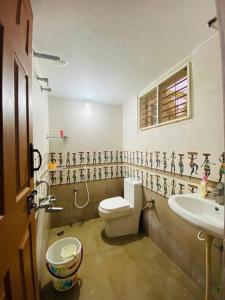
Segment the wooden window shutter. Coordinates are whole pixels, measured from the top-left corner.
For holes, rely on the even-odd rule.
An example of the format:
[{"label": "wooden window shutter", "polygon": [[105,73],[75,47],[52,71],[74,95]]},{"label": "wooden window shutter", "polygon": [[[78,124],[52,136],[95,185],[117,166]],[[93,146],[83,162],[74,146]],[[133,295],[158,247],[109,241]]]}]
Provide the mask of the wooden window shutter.
[{"label": "wooden window shutter", "polygon": [[188,84],[187,67],[185,67],[159,85],[159,123],[162,123],[182,118],[187,117],[188,113]]},{"label": "wooden window shutter", "polygon": [[140,115],[139,113],[140,119],[140,128],[143,128],[155,125],[157,124],[157,88],[155,88],[140,98]]}]

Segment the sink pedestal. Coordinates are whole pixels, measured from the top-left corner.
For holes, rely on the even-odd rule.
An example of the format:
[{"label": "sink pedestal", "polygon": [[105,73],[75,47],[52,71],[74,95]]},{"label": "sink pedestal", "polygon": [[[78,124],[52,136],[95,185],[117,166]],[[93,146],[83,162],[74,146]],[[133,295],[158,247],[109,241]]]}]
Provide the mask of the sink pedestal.
[{"label": "sink pedestal", "polygon": [[212,236],[208,235],[206,235],[205,241],[206,259],[206,285],[205,296],[205,300],[211,300],[211,249],[213,238]]}]

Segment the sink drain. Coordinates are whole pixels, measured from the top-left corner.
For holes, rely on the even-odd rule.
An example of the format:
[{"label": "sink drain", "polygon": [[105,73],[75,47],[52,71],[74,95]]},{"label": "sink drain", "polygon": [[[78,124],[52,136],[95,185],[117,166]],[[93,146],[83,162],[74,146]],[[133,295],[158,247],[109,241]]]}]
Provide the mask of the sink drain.
[{"label": "sink drain", "polygon": [[55,235],[60,236],[64,235],[65,232],[64,231],[60,231]]}]

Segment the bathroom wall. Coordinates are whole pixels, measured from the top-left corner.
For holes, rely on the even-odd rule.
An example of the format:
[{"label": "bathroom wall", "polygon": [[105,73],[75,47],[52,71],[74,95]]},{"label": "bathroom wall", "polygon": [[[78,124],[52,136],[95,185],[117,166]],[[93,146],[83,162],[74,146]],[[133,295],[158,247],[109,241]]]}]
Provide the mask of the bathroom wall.
[{"label": "bathroom wall", "polygon": [[[210,179],[212,185],[219,180],[219,158],[224,151],[223,142],[224,131],[223,124],[223,108],[220,51],[218,35],[217,34],[201,45],[191,54],[192,70],[192,119],[139,132],[137,126],[137,97],[134,97],[126,102],[123,107],[123,148],[125,155],[127,176],[143,177],[145,195],[145,199],[154,198],[156,202],[155,209],[143,213],[144,230],[168,256],[172,258],[198,285],[204,286],[204,256],[203,245],[196,237],[197,231],[179,219],[169,208],[167,199],[171,194],[179,192],[179,183],[184,185],[184,192],[190,193],[191,185],[195,185],[197,192],[200,177],[204,171],[204,167],[201,166],[204,160],[202,153],[210,153],[211,171]],[[188,151],[199,152],[196,162],[199,166],[199,170],[194,179],[189,179],[190,171],[189,160],[187,155]],[[218,284],[220,259],[220,252],[213,246],[213,258],[215,262],[213,266],[213,281]],[[184,153],[184,177],[179,176],[178,153]],[[174,175],[170,173],[171,154],[173,150],[176,154],[176,171]],[[153,152],[153,169],[145,164],[145,152]],[[156,164],[155,151],[160,151],[161,167],[156,171]],[[162,152],[167,152],[167,170],[163,172]],[[140,155],[142,151],[144,163],[140,163]],[[136,161],[137,151],[139,151],[139,162]],[[220,245],[220,240],[214,243]],[[168,181],[164,184],[164,178]],[[179,65],[171,69],[176,69]],[[135,157],[133,161],[133,151]]]},{"label": "bathroom wall", "polygon": [[[63,130],[65,135],[70,139],[65,140],[61,139],[50,139],[50,149],[49,160],[55,160],[58,166],[57,170],[49,171],[49,179],[57,199],[57,205],[64,207],[63,211],[58,214],[52,215],[51,220],[52,226],[60,226],[79,221],[93,218],[98,216],[98,204],[103,199],[122,194],[123,187],[122,182],[123,173],[122,132],[122,106],[106,105],[99,103],[50,97],[49,104],[50,133],[54,135]],[[79,203],[84,203],[87,199],[87,195],[83,181],[87,180],[90,194],[90,202],[86,208],[79,209],[74,206],[74,188],[79,189],[78,194],[78,199]]]},{"label": "bathroom wall", "polygon": [[49,126],[51,134],[57,134],[60,130],[64,130],[65,135],[69,137],[69,141],[65,142],[54,140],[50,140],[50,152],[61,152],[65,153],[68,152],[91,151],[116,150],[122,150],[122,106],[108,105],[87,101],[70,99],[66,99],[53,97],[49,97]]},{"label": "bathroom wall", "polygon": [[90,201],[88,205],[81,209],[77,208],[74,203],[74,188],[78,189],[79,191],[77,195],[77,203],[80,207],[85,204],[87,200],[87,194],[85,185],[82,183],[71,184],[65,185],[56,185],[52,187],[52,191],[57,195],[57,205],[63,207],[64,209],[62,213],[52,214],[51,219],[51,227],[57,227],[75,223],[80,221],[84,221],[90,219],[98,217],[98,208],[99,202],[105,199],[109,198],[123,195],[123,178],[115,178],[113,179],[108,179],[88,182],[88,188],[90,197]]},{"label": "bathroom wall", "polygon": [[[211,165],[212,173],[209,179],[218,181],[218,169],[219,163],[218,159],[223,151],[223,136],[224,132],[223,123],[222,96],[221,64],[219,52],[219,39],[217,33],[211,39],[204,43],[197,49],[193,52],[191,62],[192,60],[192,118],[189,120],[158,127],[138,132],[137,125],[137,97],[134,97],[125,103],[123,107],[123,150],[140,151],[147,151],[152,152],[156,151],[167,152],[169,158],[172,151],[179,153],[185,153],[184,166],[184,174],[190,175],[189,161],[187,157],[187,151],[198,151],[198,157],[197,162],[200,167],[203,162],[204,158],[201,153],[211,153],[210,161],[218,165]],[[197,178],[202,175],[204,169],[200,169]],[[179,64],[173,69],[179,68]]]},{"label": "bathroom wall", "polygon": [[[41,93],[40,86],[36,79],[36,75],[41,77],[42,73],[38,63],[35,58],[33,61],[33,70],[32,93],[33,117],[33,143],[35,148],[39,149],[42,155],[43,161],[41,169],[35,173],[34,182],[37,178],[39,179],[48,180],[47,163],[49,147],[46,137],[49,131],[48,112],[48,94]],[[36,247],[37,245],[37,264],[39,285],[41,285],[42,279],[42,274],[43,266],[45,262],[45,256],[48,238],[48,234],[50,226],[50,216],[43,211],[44,210],[39,210],[36,215],[37,235]],[[46,187],[44,184],[37,187],[38,193],[38,197],[45,196],[46,194]],[[37,158],[34,159],[37,160]]]}]

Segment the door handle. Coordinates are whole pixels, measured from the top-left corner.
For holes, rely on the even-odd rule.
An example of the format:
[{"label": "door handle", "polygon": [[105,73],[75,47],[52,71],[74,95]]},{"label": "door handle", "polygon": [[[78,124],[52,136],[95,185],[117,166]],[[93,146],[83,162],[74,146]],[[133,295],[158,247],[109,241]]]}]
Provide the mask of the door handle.
[{"label": "door handle", "polygon": [[[38,149],[34,149],[32,142],[30,145],[30,176],[33,177],[34,175],[34,171],[38,171],[40,168],[42,164],[42,157],[40,151]],[[34,153],[37,153],[39,157],[39,165],[36,167],[34,167]]]}]

